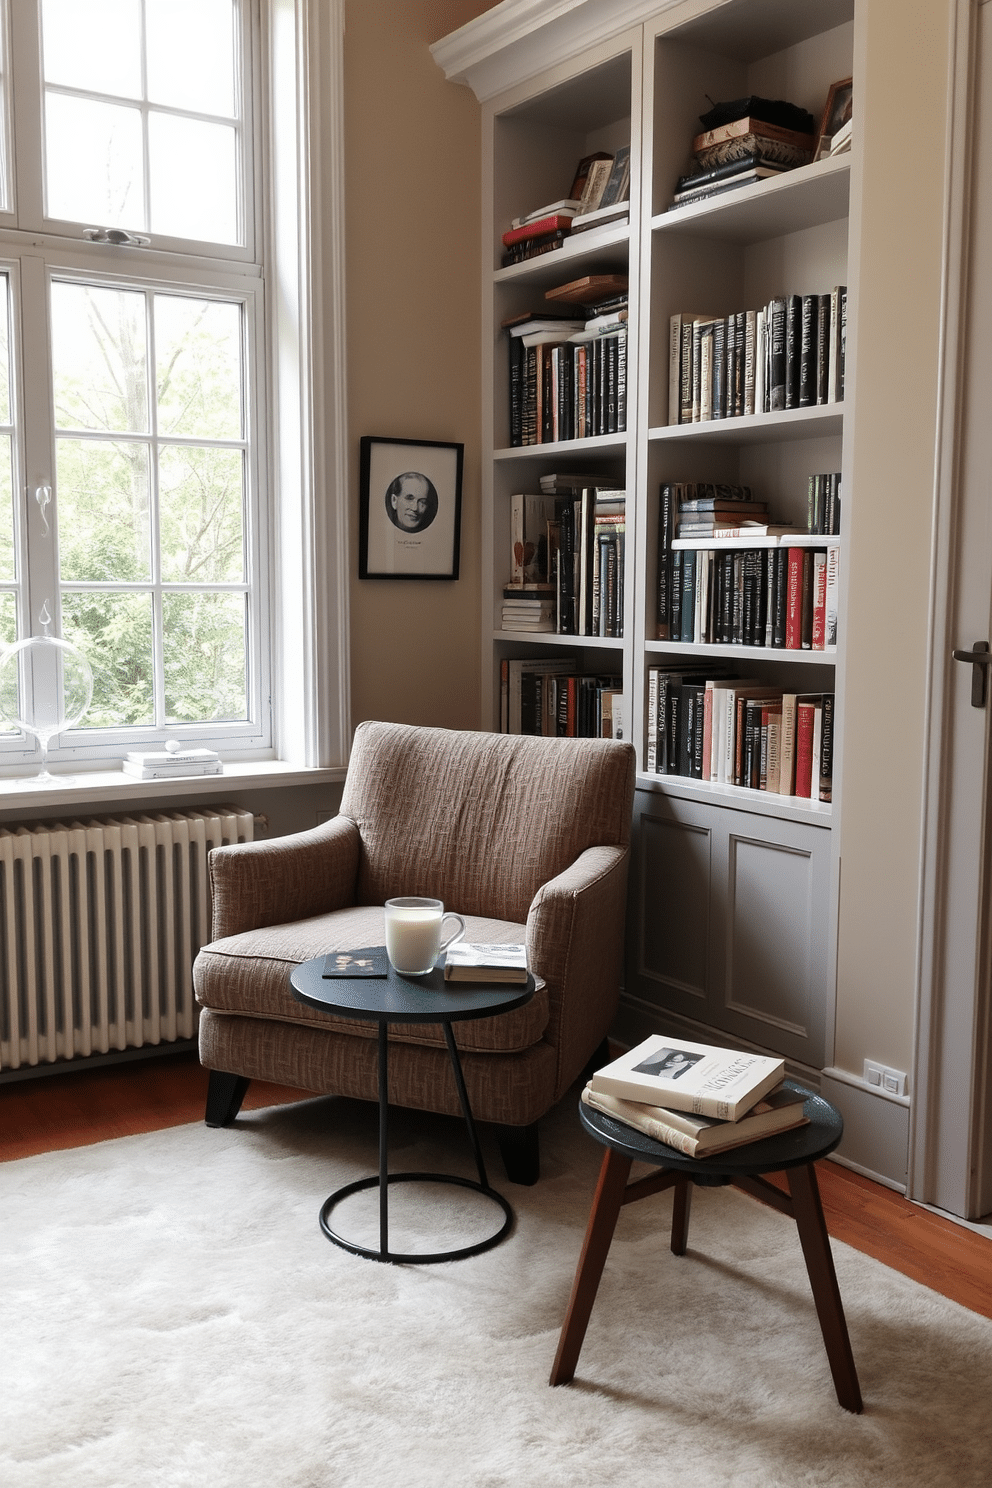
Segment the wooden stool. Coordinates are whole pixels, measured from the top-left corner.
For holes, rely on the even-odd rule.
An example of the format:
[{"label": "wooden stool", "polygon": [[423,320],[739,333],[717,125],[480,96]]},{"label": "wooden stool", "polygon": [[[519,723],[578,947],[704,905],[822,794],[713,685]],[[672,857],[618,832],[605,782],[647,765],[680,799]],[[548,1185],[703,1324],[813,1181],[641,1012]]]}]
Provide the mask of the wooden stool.
[{"label": "wooden stool", "polygon": [[[819,1096],[805,1092],[808,1125],[703,1159],[692,1159],[580,1102],[580,1117],[588,1132],[606,1147],[582,1249],[550,1379],[552,1387],[572,1380],[621,1207],[669,1188],[675,1188],[671,1241],[672,1254],[684,1255],[687,1245],[692,1184],[715,1186],[733,1184],[795,1219],[839,1403],[854,1414],[862,1411],[862,1399],[826,1229],[814,1164],[837,1147],[843,1133],[843,1120],[835,1108]],[[660,1172],[628,1185],[628,1174],[635,1159],[658,1167]],[[758,1175],[785,1170],[789,1186],[788,1195]]]}]

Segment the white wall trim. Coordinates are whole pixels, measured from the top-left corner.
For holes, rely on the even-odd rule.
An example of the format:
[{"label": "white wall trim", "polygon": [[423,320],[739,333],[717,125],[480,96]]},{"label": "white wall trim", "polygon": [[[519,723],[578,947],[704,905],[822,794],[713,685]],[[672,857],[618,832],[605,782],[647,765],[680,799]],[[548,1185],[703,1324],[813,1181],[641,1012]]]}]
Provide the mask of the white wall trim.
[{"label": "white wall trim", "polygon": [[498,5],[432,45],[430,51],[448,80],[469,86],[481,102],[609,38],[683,4],[683,0],[504,0]]},{"label": "white wall trim", "polygon": [[271,136],[268,225],[272,271],[269,284],[274,400],[276,510],[274,740],[280,758],[309,768],[344,764],[350,740],[345,299],[343,69],[344,0],[267,0]]}]

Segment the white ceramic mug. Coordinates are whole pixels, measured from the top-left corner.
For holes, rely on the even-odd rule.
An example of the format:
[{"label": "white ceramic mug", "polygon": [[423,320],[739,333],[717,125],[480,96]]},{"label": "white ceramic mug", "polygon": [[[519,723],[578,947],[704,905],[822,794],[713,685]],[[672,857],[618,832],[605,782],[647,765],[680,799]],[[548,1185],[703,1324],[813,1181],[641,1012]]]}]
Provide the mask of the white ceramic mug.
[{"label": "white ceramic mug", "polygon": [[[395,971],[405,975],[424,975],[432,970],[441,952],[465,934],[465,923],[461,916],[452,912],[445,913],[442,901],[430,898],[408,896],[389,900],[385,904],[385,939],[388,958]],[[447,938],[442,938],[443,925],[446,920],[457,921],[457,927]]]}]

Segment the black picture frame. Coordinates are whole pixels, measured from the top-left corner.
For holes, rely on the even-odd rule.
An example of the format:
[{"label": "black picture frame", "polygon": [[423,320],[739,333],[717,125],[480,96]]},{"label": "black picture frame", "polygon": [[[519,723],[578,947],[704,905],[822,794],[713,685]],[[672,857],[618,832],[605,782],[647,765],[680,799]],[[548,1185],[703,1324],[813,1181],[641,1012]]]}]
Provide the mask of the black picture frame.
[{"label": "black picture frame", "polygon": [[456,580],[459,575],[461,506],[464,444],[452,442],[369,436],[360,439],[359,578],[364,579],[413,580]]}]

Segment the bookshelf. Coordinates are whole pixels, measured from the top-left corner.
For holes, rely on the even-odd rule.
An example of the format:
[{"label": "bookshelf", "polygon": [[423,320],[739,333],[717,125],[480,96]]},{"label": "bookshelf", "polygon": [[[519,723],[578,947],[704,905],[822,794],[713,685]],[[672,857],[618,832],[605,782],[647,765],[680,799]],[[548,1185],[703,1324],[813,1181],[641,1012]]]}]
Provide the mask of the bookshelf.
[{"label": "bookshelf", "polygon": [[[845,465],[845,427],[853,402],[854,368],[846,364],[846,401],[682,424],[669,422],[669,321],[676,312],[726,316],[785,295],[823,294],[846,284],[850,319],[857,299],[848,266],[854,150],[675,210],[668,208],[707,102],[755,95],[788,99],[818,117],[832,82],[852,74],[854,0],[688,0],[676,5],[624,5],[625,29],[618,28],[610,0],[577,0],[534,24],[528,46],[523,45],[526,6],[500,5],[500,28],[489,13],[433,49],[451,76],[459,56],[473,56],[463,73],[482,100],[484,153],[483,584],[483,726],[499,728],[501,662],[508,658],[577,655],[582,670],[623,674],[625,732],[638,751],[626,983],[619,1032],[634,1041],[659,1028],[707,1038],[719,1031],[788,1059],[810,1079],[829,1061],[837,887],[836,826],[842,804],[736,786],[646,771],[648,670],[675,661],[698,672],[717,662],[774,691],[835,696],[837,729],[843,722],[844,516],[853,500]],[[808,477],[826,471],[843,473],[841,533],[795,538],[795,546],[840,549],[838,644],[818,651],[657,639],[659,489],[668,482],[745,484],[770,505],[773,521],[799,525],[805,520]],[[623,638],[508,634],[499,629],[500,599],[509,570],[510,498],[557,468],[621,481],[627,492]],[[625,273],[629,283],[627,425],[623,433],[551,444],[510,447],[507,336],[499,327],[511,316],[541,309],[547,288],[593,273]],[[539,259],[500,268],[501,233],[513,218],[565,194],[571,169],[582,155],[630,144],[630,221],[578,234]],[[737,547],[768,548],[768,541],[741,539]]]}]

